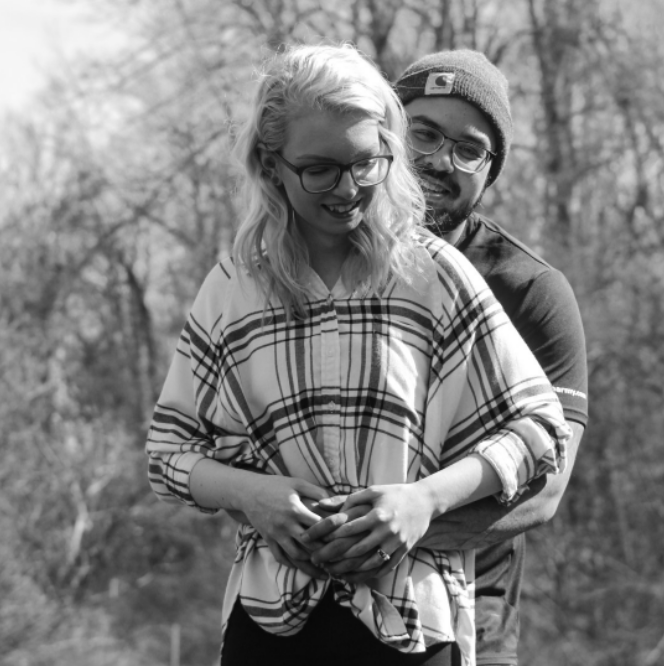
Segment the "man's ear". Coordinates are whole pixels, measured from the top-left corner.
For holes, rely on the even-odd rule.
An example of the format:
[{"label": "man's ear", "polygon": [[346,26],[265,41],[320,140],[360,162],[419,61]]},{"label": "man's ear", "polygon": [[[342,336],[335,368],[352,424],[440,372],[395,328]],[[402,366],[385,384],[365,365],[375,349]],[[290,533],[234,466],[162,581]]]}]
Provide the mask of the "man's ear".
[{"label": "man's ear", "polygon": [[281,185],[282,181],[278,169],[278,164],[273,152],[267,149],[264,144],[260,143],[257,146],[259,157],[263,170],[266,175],[277,187]]}]

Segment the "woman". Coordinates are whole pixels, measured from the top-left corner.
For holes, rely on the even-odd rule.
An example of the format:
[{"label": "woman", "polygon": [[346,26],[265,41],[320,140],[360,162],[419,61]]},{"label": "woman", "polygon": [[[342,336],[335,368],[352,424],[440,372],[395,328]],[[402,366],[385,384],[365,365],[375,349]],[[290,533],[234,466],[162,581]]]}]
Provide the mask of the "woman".
[{"label": "woman", "polygon": [[[443,664],[443,646],[456,640],[466,665],[473,664],[472,552],[441,553],[415,547],[434,517],[492,493],[509,502],[535,476],[561,469],[568,430],[555,395],[540,369],[479,276],[453,248],[422,229],[423,199],[404,152],[405,116],[391,88],[374,66],[351,47],[301,47],[286,50],[268,62],[237,149],[246,171],[246,215],[236,238],[233,260],[224,260],[212,270],[197,296],[157,406],[149,437],[150,481],[158,496],[206,511],[227,510],[245,515],[224,602],[222,664]],[[374,565],[394,557],[398,565],[365,585],[335,580],[311,564],[304,532],[320,519],[318,502],[343,494],[392,512],[398,537],[377,547]]]}]

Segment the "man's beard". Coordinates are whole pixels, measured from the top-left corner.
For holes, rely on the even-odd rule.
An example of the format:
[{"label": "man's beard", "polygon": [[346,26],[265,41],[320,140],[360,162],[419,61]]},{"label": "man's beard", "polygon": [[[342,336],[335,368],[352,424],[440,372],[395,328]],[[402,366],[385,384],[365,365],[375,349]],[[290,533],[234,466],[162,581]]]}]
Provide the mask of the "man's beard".
[{"label": "man's beard", "polygon": [[[433,227],[436,234],[446,234],[455,230],[463,224],[472,212],[480,205],[486,186],[473,201],[462,202],[459,206],[433,209],[427,206],[427,217],[428,221]],[[439,181],[449,192],[451,197],[455,198],[459,195],[461,191],[459,186],[449,174],[436,171],[425,166],[417,167],[418,174],[423,174],[430,178]]]}]

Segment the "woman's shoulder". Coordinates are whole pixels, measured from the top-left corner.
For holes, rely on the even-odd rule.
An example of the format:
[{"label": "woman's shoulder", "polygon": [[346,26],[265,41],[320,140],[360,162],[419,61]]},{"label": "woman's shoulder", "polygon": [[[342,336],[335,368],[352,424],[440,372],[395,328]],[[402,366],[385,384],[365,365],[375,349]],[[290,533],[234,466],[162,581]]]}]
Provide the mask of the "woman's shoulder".
[{"label": "woman's shoulder", "polygon": [[248,270],[236,262],[235,258],[231,256],[226,256],[218,261],[209,271],[201,287],[201,292],[211,291],[216,292],[222,287],[225,292],[236,289],[241,282],[244,286],[251,285],[253,281]]},{"label": "woman's shoulder", "polygon": [[426,256],[430,259],[431,263],[438,272],[452,276],[457,275],[465,279],[468,273],[473,280],[478,275],[477,272],[463,254],[452,245],[443,239],[435,235],[424,226],[416,231],[415,243]]},{"label": "woman's shoulder", "polygon": [[426,276],[428,300],[448,311],[466,308],[481,303],[483,308],[494,300],[488,285],[466,257],[451,244],[424,228],[418,231],[416,243],[424,257],[424,265],[429,264],[422,274]]},{"label": "woman's shoulder", "polygon": [[207,276],[204,284],[208,282],[217,283],[225,283],[234,281],[237,277],[237,270],[235,262],[232,256],[227,256],[222,258],[212,267]]},{"label": "woman's shoulder", "polygon": [[233,258],[229,256],[221,259],[211,268],[201,286],[197,295],[194,310],[206,309],[208,315],[216,318],[238,310],[238,304],[243,304],[242,310],[254,302],[256,296],[253,281],[246,271],[239,267]]}]

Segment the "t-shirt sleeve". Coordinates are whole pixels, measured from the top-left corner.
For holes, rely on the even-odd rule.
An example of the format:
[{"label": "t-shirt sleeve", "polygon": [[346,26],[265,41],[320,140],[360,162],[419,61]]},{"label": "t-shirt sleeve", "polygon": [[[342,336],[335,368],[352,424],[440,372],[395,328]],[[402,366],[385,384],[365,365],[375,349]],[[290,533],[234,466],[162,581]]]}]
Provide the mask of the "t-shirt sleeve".
[{"label": "t-shirt sleeve", "polygon": [[586,426],[588,421],[587,366],[585,339],[581,316],[575,296],[568,281],[560,271],[553,269],[541,273],[528,284],[518,302],[514,303],[508,312],[515,326],[539,362],[552,385],[562,405],[566,419]]}]

